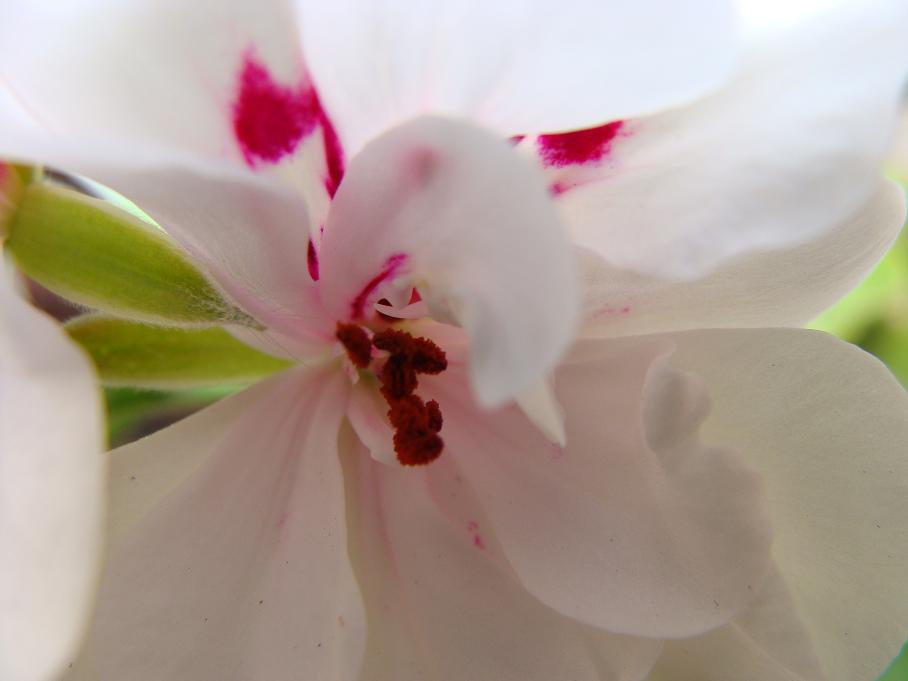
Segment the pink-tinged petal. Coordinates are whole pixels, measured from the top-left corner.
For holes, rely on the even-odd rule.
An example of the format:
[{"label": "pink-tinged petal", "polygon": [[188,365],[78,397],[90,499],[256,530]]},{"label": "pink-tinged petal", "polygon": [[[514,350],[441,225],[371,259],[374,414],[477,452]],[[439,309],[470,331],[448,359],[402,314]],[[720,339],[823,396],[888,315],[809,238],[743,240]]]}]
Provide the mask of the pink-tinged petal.
[{"label": "pink-tinged petal", "polygon": [[384,464],[394,466],[400,465],[393,444],[394,431],[389,421],[388,414],[389,408],[374,384],[360,381],[352,389],[347,411],[347,418],[356,436],[374,459]]},{"label": "pink-tinged petal", "polygon": [[908,554],[908,460],[904,454],[908,437],[908,395],[880,362],[856,348],[822,333],[799,330],[700,330],[672,336],[679,349],[670,361],[677,367],[702,374],[714,398],[714,409],[704,427],[709,438],[736,444],[765,479],[774,532],[773,554],[816,647],[817,655],[831,681],[877,678],[898,652],[908,630],[908,586],[904,577]]},{"label": "pink-tinged petal", "polygon": [[416,115],[431,113],[470,117],[504,135],[531,132],[556,132],[590,127],[608,121],[649,112],[690,100],[719,84],[730,71],[735,46],[734,7],[718,0],[700,0],[680,4],[664,0],[633,2],[552,2],[493,3],[471,0],[454,3],[431,0],[417,3],[400,0],[341,0],[329,3],[305,0],[300,4],[303,48],[313,77],[348,152],[352,154],[382,131]]},{"label": "pink-tinged petal", "polygon": [[260,322],[289,337],[298,337],[303,343],[306,339],[331,337],[334,322],[325,316],[308,265],[309,236],[306,206],[298,197],[280,187],[255,178],[244,178],[225,172],[220,177],[174,168],[162,173],[153,169],[128,176],[114,187],[139,205],[177,240],[225,293]]},{"label": "pink-tinged petal", "polygon": [[629,335],[715,327],[755,327],[800,326],[810,321],[864,279],[897,238],[905,218],[905,192],[895,183],[884,181],[870,200],[856,214],[833,229],[797,247],[750,253],[733,258],[708,275],[689,281],[658,278],[610,266],[597,254],[587,251],[580,252],[587,332],[603,335]]},{"label": "pink-tinged petal", "polygon": [[583,183],[558,195],[575,241],[597,253],[613,265],[660,276],[695,278],[713,269],[732,256],[798,244],[829,231],[860,209],[876,191],[881,164],[888,150],[908,70],[908,45],[903,38],[908,25],[908,5],[900,0],[872,0],[825,13],[755,48],[728,87],[687,107],[627,122],[629,135],[613,141],[607,163],[600,165],[598,179],[584,174]]},{"label": "pink-tinged petal", "polygon": [[372,142],[353,161],[333,204],[320,250],[320,286],[326,307],[337,319],[359,319],[375,315],[374,304],[394,288],[408,291],[415,285],[433,313],[461,324],[471,334],[471,376],[480,399],[486,404],[499,403],[533,384],[555,363],[572,336],[576,317],[577,296],[572,254],[540,174],[501,139],[466,124],[438,118],[421,118],[400,126]]},{"label": "pink-tinged petal", "polygon": [[0,547],[0,678],[19,681],[47,681],[66,666],[82,638],[92,604],[100,564],[106,467],[101,394],[89,361],[50,318],[32,308],[14,293],[9,272],[0,270]]},{"label": "pink-tinged petal", "polygon": [[298,679],[302,669],[316,679],[357,679],[363,646],[364,624],[359,592],[348,560],[344,492],[336,441],[347,395],[346,379],[336,371],[293,370],[259,384],[180,423],[112,454],[111,544],[90,639],[70,678],[101,680],[189,679],[207,681],[237,678],[281,680]]},{"label": "pink-tinged petal", "polygon": [[826,677],[819,664],[809,633],[799,615],[790,592],[777,570],[765,581],[755,602],[734,621],[700,637],[667,642],[656,666],[646,681],[826,681]]},{"label": "pink-tinged petal", "polygon": [[467,391],[452,385],[453,371],[440,378],[426,377],[420,390],[444,406],[446,456],[456,461],[465,479],[475,488],[490,523],[518,578],[533,595],[562,614],[613,632],[654,637],[693,636],[729,621],[751,602],[768,570],[770,534],[759,479],[733,452],[700,443],[697,430],[709,407],[699,380],[668,368],[671,343],[639,338],[582,343],[555,374],[556,396],[565,410],[567,447],[557,447],[535,429],[515,406],[486,415],[469,403]]},{"label": "pink-tinged petal", "polygon": [[372,461],[362,446],[351,449],[344,461],[350,511],[350,547],[367,610],[369,629],[361,681],[461,681],[467,679],[493,679],[497,681],[550,681],[557,678],[575,681],[639,681],[647,674],[661,648],[661,641],[606,633],[563,616],[539,602],[521,586],[503,558],[492,528],[452,458],[440,459],[422,470],[395,468]]}]

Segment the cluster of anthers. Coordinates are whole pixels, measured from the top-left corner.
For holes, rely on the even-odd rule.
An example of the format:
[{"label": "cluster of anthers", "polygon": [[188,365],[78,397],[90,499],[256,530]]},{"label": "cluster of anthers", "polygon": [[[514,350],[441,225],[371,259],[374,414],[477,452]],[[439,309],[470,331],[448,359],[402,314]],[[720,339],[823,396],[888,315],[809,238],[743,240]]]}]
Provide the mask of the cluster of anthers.
[{"label": "cluster of anthers", "polygon": [[448,367],[445,352],[429,339],[413,336],[405,331],[389,328],[376,332],[372,336],[360,325],[349,323],[337,323],[336,336],[343,346],[352,364],[359,369],[368,369],[372,361],[372,348],[387,352],[388,356],[375,374],[381,384],[380,392],[389,406],[388,417],[394,431],[393,444],[398,459],[402,465],[424,465],[439,457],[443,449],[443,441],[439,435],[443,422],[439,404],[434,399],[426,402],[415,393],[418,383],[418,374],[439,374]]}]

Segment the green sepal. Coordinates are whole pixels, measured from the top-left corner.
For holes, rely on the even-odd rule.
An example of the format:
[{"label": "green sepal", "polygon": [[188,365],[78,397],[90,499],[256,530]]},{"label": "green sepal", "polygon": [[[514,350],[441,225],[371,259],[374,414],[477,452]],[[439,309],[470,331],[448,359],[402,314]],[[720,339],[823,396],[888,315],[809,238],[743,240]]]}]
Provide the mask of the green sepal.
[{"label": "green sepal", "polygon": [[157,324],[184,326],[205,326],[228,323],[257,326],[252,318],[226,301],[205,277],[163,233],[127,212],[109,203],[54,184],[39,181],[28,185],[21,194],[15,213],[9,217],[5,248],[23,272],[50,290],[79,304],[130,319]]},{"label": "green sepal", "polygon": [[172,389],[249,383],[291,366],[291,362],[262,353],[239,341],[222,328],[185,329],[172,327],[159,327],[97,315],[84,315],[65,324],[66,331],[93,359],[103,383],[109,386],[129,386],[158,389]]}]

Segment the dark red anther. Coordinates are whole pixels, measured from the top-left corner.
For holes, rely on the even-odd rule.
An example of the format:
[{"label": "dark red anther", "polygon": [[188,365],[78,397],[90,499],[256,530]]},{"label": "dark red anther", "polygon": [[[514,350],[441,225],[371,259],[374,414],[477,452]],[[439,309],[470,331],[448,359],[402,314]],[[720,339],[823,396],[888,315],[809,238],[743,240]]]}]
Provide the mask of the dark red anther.
[{"label": "dark red anther", "polygon": [[416,338],[412,347],[411,362],[415,372],[432,375],[439,374],[447,368],[447,362],[445,353],[433,342],[423,338]]},{"label": "dark red anther", "polygon": [[396,430],[404,430],[419,427],[421,422],[425,419],[426,406],[420,397],[416,395],[408,395],[400,399],[394,400],[389,400],[389,406],[388,417],[391,424]]},{"label": "dark red anther", "polygon": [[402,464],[408,466],[425,465],[435,460],[441,455],[444,445],[443,440],[436,434],[431,432],[425,433],[415,433],[411,431],[397,431],[394,436],[393,441],[398,460]]},{"label": "dark red anther", "polygon": [[433,432],[438,432],[442,429],[443,423],[443,419],[439,404],[436,400],[431,400],[426,404],[427,420],[428,426]]},{"label": "dark red anther", "polygon": [[389,418],[396,431],[394,437],[395,450],[401,463],[405,465],[420,465],[431,462],[441,454],[444,442],[437,434],[441,427],[441,416],[437,401],[433,400],[426,404],[417,395],[409,395],[402,399],[389,402],[391,408],[388,413]]},{"label": "dark red anther", "polygon": [[404,331],[393,329],[387,329],[375,334],[372,341],[376,348],[387,351],[392,355],[404,355],[412,367],[417,373],[430,374],[434,375],[442,372],[448,367],[445,352],[432,341],[422,337],[415,337]]},{"label": "dark red anther", "polygon": [[379,377],[382,383],[381,391],[387,400],[397,400],[413,393],[418,385],[417,375],[407,356],[402,354],[392,354],[382,367]]},{"label": "dark red anther", "polygon": [[448,366],[444,351],[432,341],[421,337],[415,338],[407,332],[395,329],[386,329],[375,334],[372,339],[373,346],[390,354],[378,375],[382,385],[380,391],[389,405],[388,418],[395,431],[393,441],[398,460],[404,465],[423,465],[439,457],[443,449],[443,441],[437,434],[442,429],[443,420],[438,401],[432,400],[426,403],[414,392],[418,386],[418,374],[438,374]]},{"label": "dark red anther", "polygon": [[371,342],[365,330],[358,325],[338,322],[336,329],[336,337],[344,347],[352,363],[357,367],[363,369],[367,368],[371,360]]},{"label": "dark red anther", "polygon": [[375,334],[372,341],[375,347],[393,354],[408,354],[414,339],[409,333],[393,329],[386,329]]}]

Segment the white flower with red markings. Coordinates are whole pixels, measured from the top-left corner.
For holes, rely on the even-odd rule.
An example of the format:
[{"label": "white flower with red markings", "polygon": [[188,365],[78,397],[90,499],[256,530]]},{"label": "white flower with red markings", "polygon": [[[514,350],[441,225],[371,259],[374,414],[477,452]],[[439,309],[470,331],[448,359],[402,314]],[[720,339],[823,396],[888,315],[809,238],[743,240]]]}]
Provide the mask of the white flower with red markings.
[{"label": "white flower with red markings", "polygon": [[[113,455],[109,556],[97,612],[72,679],[324,679],[726,679],[730,668],[744,679],[854,678],[877,673],[895,652],[908,622],[908,600],[888,598],[904,558],[905,491],[901,445],[908,433],[908,400],[883,369],[855,350],[819,335],[793,330],[716,328],[792,325],[806,320],[863,276],[892,240],[905,213],[901,194],[876,176],[905,72],[903,3],[879,0],[864,15],[845,8],[751,45],[736,63],[735,12],[723,2],[448,3],[358,0],[201,4],[89,1],[67,4],[34,2],[8,9],[0,28],[0,109],[9,125],[0,153],[40,160],[95,178],[135,201],[167,231],[241,313],[224,328],[244,342],[295,366]],[[884,541],[892,554],[869,580],[857,582],[865,555]]]}]

